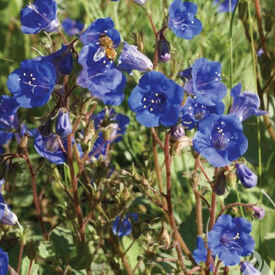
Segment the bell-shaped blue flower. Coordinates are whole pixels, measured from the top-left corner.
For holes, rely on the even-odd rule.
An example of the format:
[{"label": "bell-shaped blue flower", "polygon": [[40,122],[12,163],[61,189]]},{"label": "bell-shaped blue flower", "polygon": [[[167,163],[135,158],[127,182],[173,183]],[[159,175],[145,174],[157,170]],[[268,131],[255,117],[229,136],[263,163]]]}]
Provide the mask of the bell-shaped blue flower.
[{"label": "bell-shaped blue flower", "polygon": [[132,224],[130,218],[132,218],[136,223],[138,219],[138,215],[135,213],[128,213],[125,217],[125,218],[120,217],[122,216],[117,216],[115,220],[112,224],[112,228],[113,234],[119,236],[117,237],[121,237],[129,235],[132,231]]},{"label": "bell-shaped blue flower", "polygon": [[99,47],[99,43],[101,35],[107,35],[112,41],[112,45],[115,49],[119,46],[120,42],[121,41],[119,32],[115,29],[114,28],[114,24],[111,18],[107,17],[108,18],[102,18],[98,19],[89,25],[89,27],[81,34],[80,38],[82,42],[86,45],[88,44]]},{"label": "bell-shaped blue flower", "polygon": [[66,74],[70,74],[73,68],[73,55],[72,53],[69,45],[62,45],[62,48],[56,52],[48,56],[44,57],[43,58],[43,59],[52,63],[55,67],[57,73],[65,75]]},{"label": "bell-shaped blue flower", "polygon": [[75,35],[80,34],[84,27],[84,24],[82,23],[78,20],[73,20],[68,18],[62,21],[62,26],[65,32],[70,36],[71,36]]},{"label": "bell-shaped blue flower", "polygon": [[259,110],[260,102],[259,98],[257,94],[252,92],[246,92],[241,93],[242,86],[240,83],[238,84],[232,88],[231,93],[232,98],[233,96],[233,103],[230,110],[230,114],[234,114],[238,116],[241,122],[245,120],[251,116],[260,116],[268,113],[265,111]]},{"label": "bell-shaped blue flower", "polygon": [[[221,81],[221,64],[218,62],[209,61],[205,58],[197,59],[192,67],[192,73],[191,71],[192,78],[185,84],[184,89],[191,95],[196,96],[196,101],[201,104],[209,106],[215,105],[220,101],[226,96],[227,89],[225,85]],[[189,71],[185,71],[185,74],[191,72]]]},{"label": "bell-shaped blue flower", "polygon": [[58,136],[55,134],[53,134],[47,137],[44,137],[37,131],[36,130],[34,142],[34,146],[36,150],[37,153],[51,162],[55,164],[62,164],[66,162],[66,154],[67,153],[63,152],[61,145],[60,147],[60,140],[62,143],[64,148],[66,148],[67,147],[66,138],[59,140]]},{"label": "bell-shaped blue flower", "polygon": [[123,50],[118,59],[118,69],[122,71],[125,71],[130,72],[133,70],[137,70],[142,72],[146,72],[148,70],[152,70],[153,66],[153,65],[150,59],[139,51],[137,47],[133,45],[129,45],[128,43],[124,42],[123,43]]},{"label": "bell-shaped blue flower", "polygon": [[86,45],[88,46],[84,46],[79,55],[78,61],[82,66],[82,70],[80,74],[77,79],[77,82],[81,87],[89,89],[93,96],[97,97],[102,100],[104,104],[111,105],[120,105],[124,98],[124,94],[123,91],[125,87],[126,83],[126,78],[120,71],[116,69],[115,64],[111,61],[108,58],[104,57],[97,61],[93,60],[98,48],[91,45]]},{"label": "bell-shaped blue flower", "polygon": [[195,16],[197,12],[197,5],[193,3],[189,2],[184,2],[181,0],[174,0],[169,9],[169,16],[168,25],[171,30],[175,33],[175,35],[181,38],[189,40],[200,33],[202,30],[202,25],[201,21],[196,18]]},{"label": "bell-shaped blue flower", "polygon": [[246,152],[248,146],[248,142],[246,138],[243,134],[242,125],[238,118],[233,115],[223,115],[209,114],[200,122],[198,126],[198,130],[195,135],[193,139],[193,145],[194,149],[204,157],[205,157],[210,164],[215,167],[224,167],[228,165],[233,161],[238,159],[240,156]]},{"label": "bell-shaped blue flower", "polygon": [[56,133],[57,134],[62,138],[67,136],[72,133],[72,127],[71,125],[69,112],[65,109],[63,108],[62,110],[62,107],[59,111],[58,115],[56,119],[56,123],[55,127]]},{"label": "bell-shaped blue flower", "polygon": [[28,34],[33,34],[38,33],[43,30],[48,32],[52,32],[57,30],[59,26],[59,22],[57,18],[57,4],[55,0],[34,0],[34,3],[28,5],[23,9],[22,9],[20,14],[21,22],[21,29],[23,33]]},{"label": "bell-shaped blue flower", "polygon": [[197,247],[193,252],[193,257],[197,264],[200,264],[201,262],[205,262],[207,257],[207,250],[205,246],[205,244],[203,238],[199,236],[198,238],[197,236]]},{"label": "bell-shaped blue flower", "polygon": [[10,97],[6,95],[2,95],[0,98],[0,129],[2,130],[6,130],[16,128],[17,124],[17,118],[16,114],[19,107],[19,105],[14,98]]},{"label": "bell-shaped blue flower", "polygon": [[4,251],[0,248],[0,275],[6,275],[8,274],[8,270],[9,260],[8,253]]},{"label": "bell-shaped blue flower", "polygon": [[250,263],[245,261],[246,262],[241,262],[240,267],[241,265],[241,270],[242,274],[240,275],[261,275],[262,273],[258,270]]},{"label": "bell-shaped blue flower", "polygon": [[0,194],[0,222],[4,224],[10,225],[14,225],[16,224],[18,220],[16,215],[13,213],[5,202],[3,197],[1,193]]},{"label": "bell-shaped blue flower", "polygon": [[[238,1],[239,0],[215,0],[213,3],[214,4],[218,4],[218,7],[217,8],[219,13],[228,12],[233,12],[235,8]],[[231,1],[231,10],[230,7],[230,1]]]},{"label": "bell-shaped blue flower", "polygon": [[151,71],[144,74],[140,80],[138,85],[134,88],[129,98],[128,97],[128,102],[130,109],[136,113],[136,118],[138,122],[147,127],[155,127],[160,125],[167,126],[172,126],[177,124],[180,109],[180,105],[182,101],[184,92],[182,87],[180,86],[172,80],[167,78],[164,74],[155,71]]},{"label": "bell-shaped blue flower", "polygon": [[184,127],[189,130],[194,128],[197,127],[199,122],[206,116],[211,113],[219,114],[223,114],[225,108],[223,102],[217,102],[217,104],[213,106],[206,106],[197,102],[195,98],[188,97],[186,102],[182,108],[181,109],[181,122]]},{"label": "bell-shaped blue flower", "polygon": [[21,107],[26,108],[31,108],[41,106],[47,103],[50,97],[52,91],[55,85],[56,78],[56,74],[54,66],[50,62],[37,58],[30,60],[26,60],[22,62],[20,67],[11,73],[8,78],[7,86],[13,95],[16,101]]},{"label": "bell-shaped blue flower", "polygon": [[255,243],[254,239],[248,234],[251,232],[251,223],[243,218],[233,218],[229,215],[223,215],[218,218],[212,229],[208,234],[207,238],[208,246],[211,251],[213,255],[218,256],[225,266],[232,266],[236,265],[240,263],[240,257],[244,257],[249,255],[254,251]]},{"label": "bell-shaped blue flower", "polygon": [[237,163],[235,167],[236,167],[236,171],[237,175],[240,180],[242,184],[245,188],[251,188],[256,186],[257,184],[258,179],[256,174],[251,171],[245,164],[241,164]]}]

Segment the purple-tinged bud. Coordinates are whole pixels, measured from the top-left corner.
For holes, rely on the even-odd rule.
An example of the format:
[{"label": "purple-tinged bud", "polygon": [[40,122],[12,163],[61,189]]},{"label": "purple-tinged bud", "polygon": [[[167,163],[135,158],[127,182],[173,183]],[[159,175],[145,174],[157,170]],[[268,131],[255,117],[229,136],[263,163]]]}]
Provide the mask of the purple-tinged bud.
[{"label": "purple-tinged bud", "polygon": [[253,215],[256,219],[261,220],[265,217],[265,212],[264,208],[257,206],[251,206],[253,207],[249,207],[253,210]]},{"label": "purple-tinged bud", "polygon": [[68,136],[72,131],[72,129],[71,125],[69,112],[66,109],[62,108],[61,108],[57,117],[56,124],[56,132],[59,136],[64,137]]},{"label": "purple-tinged bud", "polygon": [[164,63],[168,62],[171,58],[170,49],[170,43],[164,38],[165,39],[160,39],[158,42],[158,57],[159,61]]},{"label": "purple-tinged bud", "polygon": [[10,210],[6,203],[0,203],[0,222],[4,224],[10,225],[14,225],[16,224],[18,220],[16,215]]},{"label": "purple-tinged bud", "polygon": [[171,129],[171,138],[175,140],[179,140],[181,138],[185,135],[185,132],[183,126],[179,125],[175,126],[174,125]]},{"label": "purple-tinged bud", "polygon": [[136,3],[140,5],[144,5],[147,1],[148,0],[134,0]]},{"label": "purple-tinged bud", "polygon": [[241,265],[241,269],[242,275],[261,275],[261,272],[254,267],[253,265],[248,262],[241,262],[240,267]]},{"label": "purple-tinged bud", "polygon": [[128,43],[124,42],[123,43],[123,50],[118,60],[118,69],[122,71],[132,72],[130,71],[133,70],[137,70],[142,72],[146,72],[148,70],[152,70],[153,66],[153,65],[150,59],[139,51],[138,51],[137,47],[133,45],[129,45]]},{"label": "purple-tinged bud", "polygon": [[224,170],[223,170],[219,172],[215,179],[213,191],[218,195],[220,196],[225,194],[227,179],[227,178],[224,172],[226,171]]},{"label": "purple-tinged bud", "polygon": [[236,173],[241,182],[245,188],[251,188],[256,186],[257,184],[257,179],[258,181],[257,175],[252,172],[245,164],[236,164]]}]

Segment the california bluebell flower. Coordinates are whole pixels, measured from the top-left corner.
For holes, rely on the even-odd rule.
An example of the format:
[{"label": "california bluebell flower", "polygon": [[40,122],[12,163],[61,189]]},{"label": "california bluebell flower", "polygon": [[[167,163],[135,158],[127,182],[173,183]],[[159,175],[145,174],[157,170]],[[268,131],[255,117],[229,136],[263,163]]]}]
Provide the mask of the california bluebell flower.
[{"label": "california bluebell flower", "polygon": [[89,25],[89,27],[81,34],[80,38],[82,42],[86,45],[88,44],[99,47],[100,45],[99,41],[101,36],[104,35],[108,36],[112,41],[113,47],[116,48],[119,46],[120,42],[121,41],[119,32],[115,29],[114,28],[114,24],[111,18],[107,17],[108,18],[102,18],[98,19]]},{"label": "california bluebell flower", "polygon": [[205,262],[207,257],[207,250],[205,246],[205,243],[202,237],[198,236],[197,239],[197,247],[193,252],[193,257],[197,264],[200,264],[201,262]]},{"label": "california bluebell flower", "polygon": [[[34,139],[34,146],[36,150],[37,153],[51,162],[55,164],[62,164],[66,162],[66,154],[62,149],[59,142],[58,137],[55,133],[47,137],[43,137],[38,131],[36,131]],[[61,138],[62,145],[63,143],[64,148],[66,148],[66,138],[62,139]]]},{"label": "california bluebell flower", "polygon": [[18,220],[16,215],[13,213],[5,202],[3,197],[1,193],[0,194],[0,222],[4,224],[13,225],[15,225],[16,224]]},{"label": "california bluebell flower", "polygon": [[[196,96],[196,101],[201,104],[208,106],[212,106],[217,104],[220,101],[226,96],[227,89],[225,85],[221,81],[221,65],[219,62],[209,61],[205,58],[197,59],[192,67],[192,78],[185,84],[184,89],[191,95]],[[185,70],[185,74],[189,74],[190,71]]]},{"label": "california bluebell flower", "polygon": [[[218,4],[218,7],[217,8],[219,13],[228,12],[233,12],[237,4],[238,0],[219,0],[214,0],[213,4]],[[231,9],[230,6],[230,1],[231,1]]]},{"label": "california bluebell flower", "polygon": [[57,134],[61,137],[65,137],[72,133],[72,127],[71,125],[69,112],[66,109],[62,108],[59,111],[59,112],[56,119],[56,123],[55,127],[56,133]]},{"label": "california bluebell flower", "polygon": [[192,67],[188,67],[188,68],[184,70],[179,73],[180,78],[185,82],[191,79],[192,77]]},{"label": "california bluebell flower", "polygon": [[246,92],[241,93],[242,86],[240,83],[238,84],[232,88],[231,93],[232,98],[233,96],[233,103],[230,110],[230,114],[236,114],[242,122],[251,116],[260,116],[268,113],[265,111],[259,110],[260,102],[259,98],[257,94],[252,92]]},{"label": "california bluebell flower", "polygon": [[8,273],[8,268],[9,260],[8,253],[4,251],[0,248],[0,275],[7,275]]},{"label": "california bluebell flower", "polygon": [[220,216],[210,232],[209,232],[207,237],[208,241],[208,245],[213,255],[218,256],[225,266],[232,266],[236,265],[240,263],[240,257],[244,257],[249,255],[254,251],[255,241],[249,234],[251,231],[251,223],[243,218],[232,218],[229,214]]},{"label": "california bluebell flower", "polygon": [[257,206],[252,206],[250,207],[253,212],[253,215],[256,219],[261,220],[265,217],[265,211],[263,207]]},{"label": "california bluebell flower", "polygon": [[246,188],[251,188],[256,186],[257,184],[258,178],[256,174],[248,168],[245,164],[241,164],[237,163],[235,167],[236,167],[236,173],[243,186]]},{"label": "california bluebell flower", "polygon": [[130,72],[133,70],[137,70],[142,72],[146,72],[148,70],[152,70],[153,66],[153,65],[150,59],[139,51],[137,47],[133,45],[129,45],[128,43],[124,42],[123,43],[123,50],[118,59],[118,69],[124,71]]},{"label": "california bluebell flower", "polygon": [[158,53],[158,59],[159,61],[164,63],[168,62],[171,58],[170,49],[170,43],[167,41],[162,32],[160,34],[160,40],[159,40],[157,45]]},{"label": "california bluebell flower", "polygon": [[33,34],[38,33],[43,30],[48,32],[52,32],[57,30],[59,26],[59,22],[57,18],[57,4],[55,0],[34,0],[34,3],[28,5],[23,9],[22,9],[20,14],[21,22],[21,29],[23,33],[28,34]]},{"label": "california bluebell flower", "polygon": [[189,40],[200,33],[202,30],[202,24],[200,20],[198,20],[195,16],[197,12],[197,5],[191,2],[184,2],[181,0],[174,0],[169,9],[169,16],[168,25],[171,30],[175,33],[175,35],[181,38]]},{"label": "california bluebell flower", "polygon": [[147,127],[155,127],[160,125],[167,126],[172,126],[176,124],[178,120],[180,108],[180,105],[182,101],[184,92],[182,87],[180,86],[172,80],[167,78],[164,74],[155,71],[151,71],[144,74],[140,80],[138,85],[134,88],[129,98],[128,97],[128,102],[130,109],[136,113],[136,118],[138,122]]},{"label": "california bluebell flower", "polygon": [[211,113],[219,114],[223,114],[225,108],[223,102],[219,101],[216,105],[212,106],[206,106],[197,102],[195,98],[188,97],[185,104],[183,105],[181,109],[181,113],[180,118],[181,116],[181,122],[184,127],[189,130],[194,128],[197,127],[199,122],[207,115]]},{"label": "california bluebell flower", "polygon": [[0,154],[4,153],[4,149],[3,146],[5,145],[12,139],[13,135],[12,133],[5,131],[0,130]]},{"label": "california bluebell flower", "polygon": [[104,57],[97,61],[94,60],[94,56],[97,51],[97,48],[90,45],[86,45],[88,46],[84,46],[79,55],[78,61],[82,66],[82,70],[80,74],[77,79],[77,83],[82,87],[89,89],[93,96],[95,96],[102,100],[104,104],[111,105],[119,105],[123,101],[124,97],[123,91],[125,87],[126,83],[126,78],[120,71],[116,69],[115,64],[111,61],[108,58]]},{"label": "california bluebell flower", "polygon": [[119,236],[117,237],[121,237],[129,235],[132,231],[132,224],[130,218],[132,218],[136,223],[138,219],[138,215],[135,213],[128,213],[125,217],[125,218],[120,217],[122,216],[117,216],[112,224],[112,228],[113,234]]},{"label": "california bluebell flower", "polygon": [[67,18],[62,21],[62,26],[65,32],[70,36],[71,36],[75,35],[80,34],[84,27],[84,24],[82,23],[78,20],[74,20]]},{"label": "california bluebell flower", "polygon": [[10,97],[6,95],[2,95],[0,98],[0,128],[1,130],[5,130],[12,129],[17,127],[17,118],[16,114],[19,107],[19,105],[14,98]]},{"label": "california bluebell flower", "polygon": [[50,62],[36,58],[37,59],[26,60],[22,62],[20,68],[16,69],[9,75],[7,83],[8,88],[14,96],[15,99],[20,106],[24,108],[31,108],[41,106],[47,103],[50,97],[52,91],[55,85],[56,78],[56,74],[54,66]]},{"label": "california bluebell flower", "polygon": [[105,158],[107,154],[107,145],[110,143],[104,139],[103,134],[104,133],[100,132],[99,131],[98,136],[93,145],[93,147],[91,151],[89,153],[89,158],[91,158],[93,157],[97,159],[101,156],[105,159]]},{"label": "california bluebell flower", "polygon": [[51,62],[55,67],[57,73],[60,74],[70,74],[73,68],[73,55],[72,53],[69,45],[62,45],[62,48],[48,56],[43,57],[43,61],[44,60]]},{"label": "california bluebell flower", "polygon": [[261,275],[261,272],[254,267],[251,263],[245,261],[240,263],[242,275]]},{"label": "california bluebell flower", "polygon": [[237,160],[240,156],[246,152],[248,146],[248,142],[246,138],[243,134],[242,125],[238,118],[233,115],[223,115],[209,114],[200,122],[198,126],[198,130],[195,135],[193,139],[193,145],[194,149],[204,157],[205,157],[210,164],[215,167],[224,167],[231,163],[232,161]]}]

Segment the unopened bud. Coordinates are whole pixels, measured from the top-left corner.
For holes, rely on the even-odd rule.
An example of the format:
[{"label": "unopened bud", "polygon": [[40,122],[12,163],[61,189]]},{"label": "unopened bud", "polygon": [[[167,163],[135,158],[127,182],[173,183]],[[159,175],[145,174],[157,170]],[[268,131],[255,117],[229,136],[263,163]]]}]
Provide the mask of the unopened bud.
[{"label": "unopened bud", "polygon": [[4,224],[13,225],[15,225],[16,224],[18,220],[16,215],[10,210],[6,203],[0,203],[0,222]]},{"label": "unopened bud", "polygon": [[56,122],[55,129],[57,134],[62,137],[65,137],[72,133],[72,129],[71,125],[69,112],[66,109],[62,108],[59,111]]},{"label": "unopened bud", "polygon": [[171,138],[175,140],[178,140],[185,135],[185,132],[183,126],[179,125],[175,126],[174,125],[171,129]]},{"label": "unopened bud", "polygon": [[170,49],[170,44],[165,38],[162,32],[160,34],[160,40],[158,42],[158,46],[157,44],[158,50],[158,57],[159,61],[164,63],[168,62],[171,58]]},{"label": "unopened bud", "polygon": [[255,218],[260,220],[264,218],[265,214],[265,212],[264,208],[257,206],[252,206],[251,208],[253,212],[253,215]]},{"label": "unopened bud", "polygon": [[214,189],[213,190],[216,194],[220,196],[225,194],[226,184],[227,180],[226,176],[224,172],[226,171],[222,170],[223,171],[219,172],[215,179],[214,185]]}]

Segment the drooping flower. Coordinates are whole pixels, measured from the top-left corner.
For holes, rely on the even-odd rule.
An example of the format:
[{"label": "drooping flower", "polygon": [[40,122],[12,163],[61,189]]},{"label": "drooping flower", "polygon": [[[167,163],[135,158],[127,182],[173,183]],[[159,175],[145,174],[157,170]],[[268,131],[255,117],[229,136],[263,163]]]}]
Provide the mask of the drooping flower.
[{"label": "drooping flower", "polygon": [[205,262],[207,257],[207,250],[205,246],[205,243],[202,237],[198,236],[197,239],[197,247],[193,252],[193,257],[197,264],[200,264],[201,262]]},{"label": "drooping flower", "polygon": [[100,45],[99,40],[100,42],[100,38],[102,35],[107,36],[111,39],[113,48],[117,48],[119,46],[120,42],[121,41],[119,32],[115,29],[114,28],[114,24],[111,18],[107,17],[108,18],[102,18],[98,19],[92,23],[90,25],[81,35],[80,38],[82,42],[86,45],[88,44],[99,47]]},{"label": "drooping flower", "polygon": [[[57,136],[56,134],[51,134],[50,136],[46,137],[43,136],[37,131],[36,130],[34,142],[34,146],[36,150],[37,153],[51,162],[55,164],[62,164],[66,162],[66,153],[64,152],[63,151]],[[64,148],[66,148],[66,138],[61,140]]]},{"label": "drooping flower", "polygon": [[23,33],[28,34],[33,34],[38,33],[43,30],[48,32],[52,32],[57,30],[59,26],[59,22],[57,18],[57,4],[55,0],[34,0],[35,3],[27,5],[24,9],[22,9],[20,14],[21,22],[21,29]]},{"label": "drooping flower", "polygon": [[8,253],[4,251],[0,248],[0,275],[6,275],[8,274],[8,270],[9,260]]},{"label": "drooping flower", "polygon": [[240,156],[246,152],[248,146],[248,142],[246,138],[243,134],[241,122],[233,115],[223,115],[209,114],[200,122],[198,126],[198,130],[195,135],[193,139],[193,143],[194,149],[204,157],[205,157],[210,164],[215,167],[224,167],[231,163],[232,161],[237,160]]},{"label": "drooping flower", "polygon": [[65,109],[63,108],[64,109],[60,109],[56,120],[55,131],[56,129],[56,134],[58,134],[62,138],[67,136],[72,133],[72,127],[71,125],[69,112]]},{"label": "drooping flower", "polygon": [[241,265],[241,269],[242,275],[261,275],[261,272],[254,267],[251,263],[244,261],[246,262],[241,262],[240,267]]},{"label": "drooping flower", "polygon": [[232,98],[233,96],[233,103],[230,110],[230,114],[234,114],[238,116],[241,122],[247,119],[251,116],[260,116],[268,113],[265,111],[259,110],[260,102],[259,98],[257,94],[252,92],[246,92],[241,93],[242,86],[240,83],[238,84],[232,88],[231,93]]},{"label": "drooping flower", "polygon": [[202,25],[201,21],[196,18],[195,16],[197,12],[197,5],[193,3],[189,2],[184,2],[181,0],[174,0],[169,9],[169,16],[168,25],[171,30],[175,33],[175,35],[181,38],[189,40],[200,33],[202,30]]},{"label": "drooping flower", "polygon": [[[196,96],[196,101],[201,104],[208,106],[212,106],[217,104],[219,102],[225,97],[227,90],[226,86],[221,82],[221,65],[219,62],[209,61],[205,58],[197,59],[192,67],[191,78],[185,85],[184,88],[190,95]],[[188,75],[190,71],[184,71]]]},{"label": "drooping flower", "polygon": [[0,129],[2,130],[6,130],[16,128],[17,121],[17,117],[16,114],[19,107],[19,106],[15,99],[6,95],[2,95],[0,98]]},{"label": "drooping flower", "polygon": [[254,251],[255,241],[249,234],[251,231],[251,223],[243,218],[232,218],[229,214],[220,216],[210,232],[209,232],[207,237],[208,241],[208,245],[213,255],[218,256],[225,266],[232,266],[236,265],[240,263],[240,257],[244,257],[249,255]]},{"label": "drooping flower", "polygon": [[62,26],[65,32],[70,36],[71,36],[75,35],[80,34],[84,27],[84,24],[82,23],[78,20],[74,20],[67,18],[62,22]]},{"label": "drooping flower", "polygon": [[241,164],[237,163],[235,167],[236,167],[236,173],[243,186],[246,188],[251,188],[256,186],[257,184],[258,178],[256,174],[244,164]]},{"label": "drooping flower", "polygon": [[128,213],[125,217],[125,218],[120,217],[122,216],[117,216],[115,220],[112,224],[112,228],[113,234],[119,236],[117,237],[121,237],[129,235],[132,231],[132,224],[130,218],[132,218],[136,223],[138,219],[138,215],[135,213]]},{"label": "drooping flower", "polygon": [[104,57],[97,61],[94,60],[94,57],[97,51],[97,47],[93,47],[92,45],[84,46],[79,55],[78,61],[82,66],[82,70],[80,74],[77,79],[77,82],[81,87],[88,88],[92,95],[97,97],[102,100],[104,104],[111,105],[119,105],[123,101],[124,97],[123,91],[125,87],[126,82],[126,78],[120,71],[116,69],[115,64],[106,57]]},{"label": "drooping flower", "polygon": [[7,85],[8,88],[14,96],[15,100],[21,107],[26,108],[31,108],[41,106],[47,103],[53,89],[55,85],[56,78],[56,74],[54,66],[50,62],[36,58],[37,59],[26,60],[22,62],[20,67],[11,73],[8,78]]},{"label": "drooping flower", "polygon": [[182,101],[184,92],[181,86],[177,84],[172,80],[168,78],[160,72],[152,71],[144,74],[140,80],[138,85],[134,88],[128,100],[128,103],[132,111],[136,112],[136,118],[138,122],[147,127],[155,127],[160,125],[167,126],[172,126],[176,124],[178,120],[180,108],[181,101]]},{"label": "drooping flower", "polygon": [[[233,12],[237,4],[238,0],[219,0],[214,0],[213,4],[218,4],[217,8],[219,13],[228,12]],[[230,6],[230,1],[231,1],[231,9]]]},{"label": "drooping flower", "polygon": [[13,213],[5,202],[3,197],[1,193],[0,194],[0,222],[4,224],[10,225],[14,225],[16,224],[18,220],[16,215]]},{"label": "drooping flower", "polygon": [[118,59],[118,69],[124,71],[130,72],[133,70],[137,70],[143,72],[147,72],[145,71],[150,70],[154,67],[150,59],[139,51],[137,47],[133,45],[129,45],[128,43],[124,42],[123,43],[123,50]]},{"label": "drooping flower", "polygon": [[188,97],[186,102],[182,108],[181,109],[181,113],[180,118],[181,116],[181,122],[186,129],[190,130],[197,127],[199,122],[206,116],[211,113],[219,114],[223,114],[225,108],[223,102],[219,101],[216,105],[212,106],[206,106],[197,102],[195,98]]},{"label": "drooping flower", "polygon": [[253,215],[256,219],[261,220],[265,217],[265,211],[263,207],[257,206],[252,206],[250,207],[253,212]]}]

